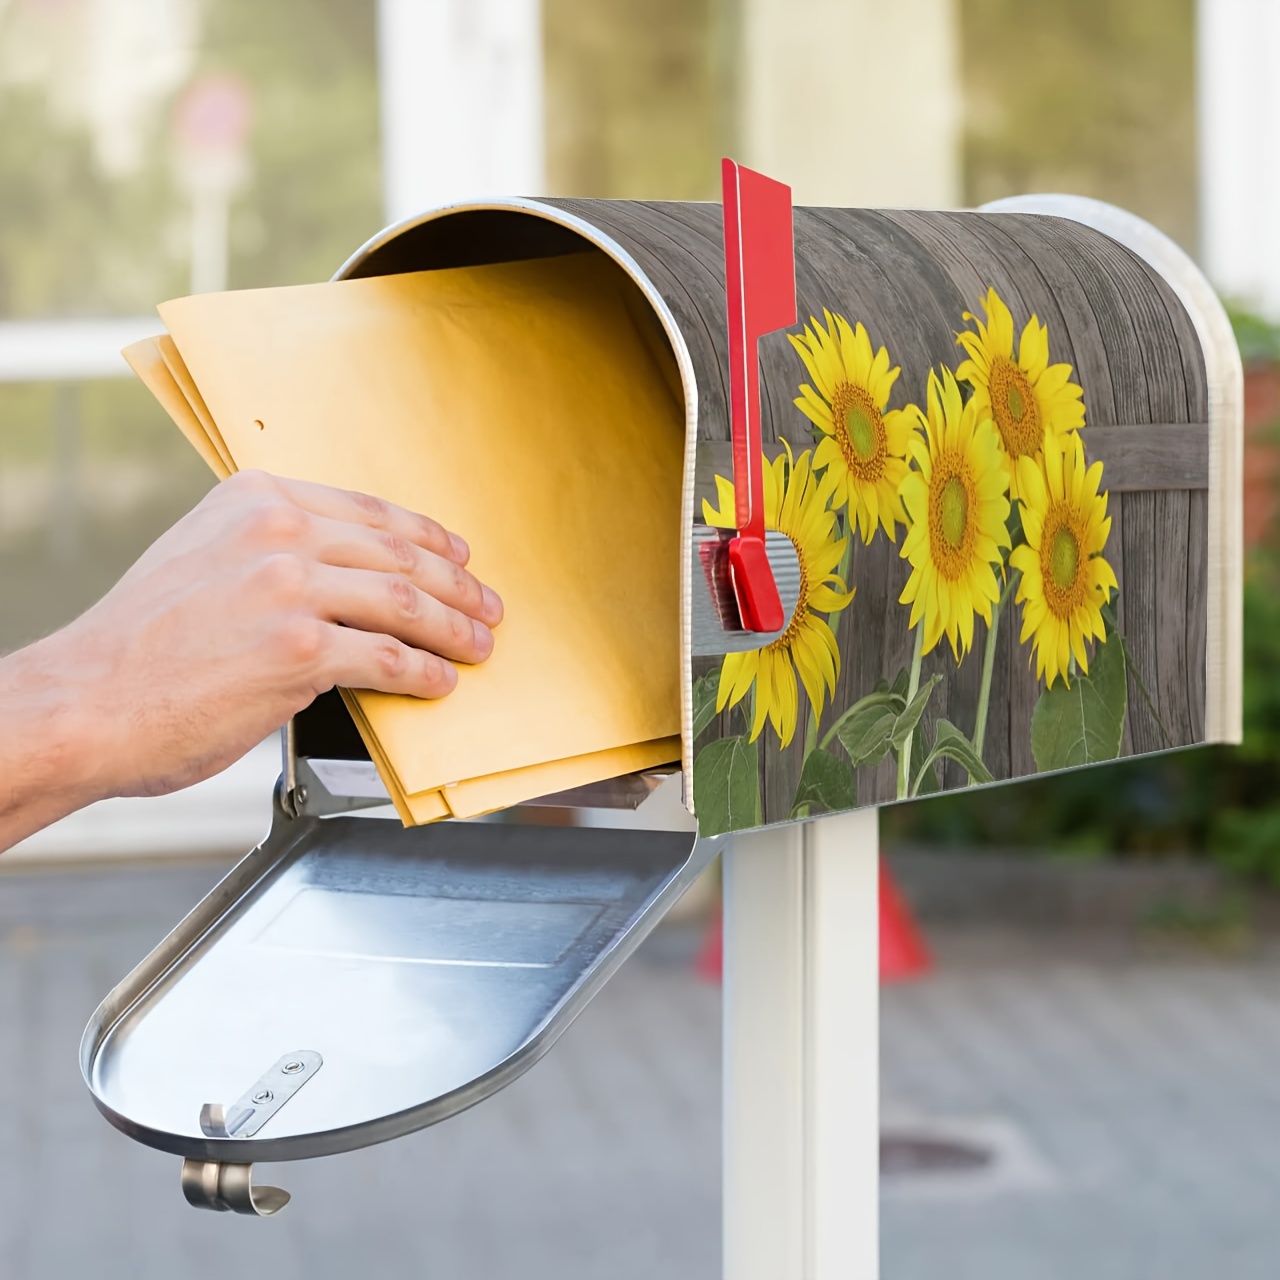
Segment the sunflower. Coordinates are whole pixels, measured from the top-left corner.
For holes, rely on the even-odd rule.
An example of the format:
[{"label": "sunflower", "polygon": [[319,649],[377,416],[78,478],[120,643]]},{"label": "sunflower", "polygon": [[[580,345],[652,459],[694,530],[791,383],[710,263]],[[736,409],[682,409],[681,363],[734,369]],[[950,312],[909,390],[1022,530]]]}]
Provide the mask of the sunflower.
[{"label": "sunflower", "polygon": [[1057,440],[1047,436],[1041,462],[1025,456],[1018,463],[1023,529],[1027,541],[1012,552],[1009,564],[1023,573],[1016,600],[1024,606],[1020,643],[1032,638],[1038,678],[1044,676],[1050,689],[1059,673],[1069,686],[1069,662],[1073,655],[1082,672],[1088,673],[1087,639],[1106,640],[1101,608],[1119,586],[1112,568],[1102,556],[1112,523],[1107,513],[1108,493],[1098,493],[1103,467],[1099,460],[1086,469],[1083,447],[1077,434]]},{"label": "sunflower", "polygon": [[788,335],[815,385],[803,384],[795,403],[820,433],[812,465],[832,478],[834,505],[847,507],[851,526],[856,522],[864,543],[869,543],[879,523],[892,541],[896,541],[895,524],[906,522],[897,491],[906,472],[911,420],[902,410],[885,409],[900,369],[893,366],[883,345],[876,352],[862,323],[851,330],[846,318],[824,311],[825,327],[813,317],[803,336]]},{"label": "sunflower", "polygon": [[915,409],[925,433],[913,436],[912,452],[916,467],[904,479],[900,491],[910,524],[900,553],[913,567],[899,602],[912,605],[909,626],[924,625],[922,653],[929,653],[945,633],[958,663],[972,645],[975,613],[990,625],[993,605],[1000,597],[997,573],[1001,563],[1001,549],[1010,547],[1008,479],[995,426],[974,397],[964,404],[954,376],[944,368],[941,380],[931,371],[927,390],[927,415]]},{"label": "sunflower", "polygon": [[1014,356],[1014,327],[1011,312],[991,287],[983,304],[987,317],[985,325],[968,311],[963,318],[976,324],[977,332],[966,330],[957,335],[957,342],[969,356],[957,368],[957,378],[972,385],[979,408],[992,414],[1008,464],[1011,499],[1021,498],[1017,464],[1021,457],[1040,457],[1046,436],[1055,438],[1086,425],[1082,388],[1071,381],[1072,367],[1067,363],[1049,364],[1048,330],[1033,314],[1020,335],[1016,360]]},{"label": "sunflower", "polygon": [[[824,616],[842,611],[854,598],[836,571],[849,539],[839,536],[835,512],[830,507],[832,487],[825,479],[820,483],[813,472],[808,451],[793,459],[789,446],[785,455],[764,464],[765,528],[786,534],[796,548],[800,570],[800,595],[790,623],[782,636],[760,649],[730,654],[724,660],[718,688],[717,711],[740,702],[754,683],[757,691],[750,741],[758,739],[767,717],[784,747],[792,741],[798,721],[797,673],[816,713],[820,716],[826,693],[834,693],[840,658],[833,630]],[[735,498],[733,482],[716,475],[718,509],[704,499],[703,512],[707,524],[728,529],[735,526]]]}]

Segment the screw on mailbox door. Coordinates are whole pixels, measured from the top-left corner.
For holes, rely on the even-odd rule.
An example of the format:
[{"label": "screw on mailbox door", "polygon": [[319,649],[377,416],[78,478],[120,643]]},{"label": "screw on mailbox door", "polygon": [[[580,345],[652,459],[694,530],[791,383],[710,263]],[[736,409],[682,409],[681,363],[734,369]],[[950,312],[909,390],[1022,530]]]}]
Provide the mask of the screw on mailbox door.
[{"label": "screw on mailbox door", "polygon": [[293,1052],[281,1058],[248,1089],[235,1104],[225,1109],[219,1104],[206,1104],[202,1112],[201,1129],[208,1137],[251,1138],[313,1077],[324,1063],[320,1053],[308,1050]]}]

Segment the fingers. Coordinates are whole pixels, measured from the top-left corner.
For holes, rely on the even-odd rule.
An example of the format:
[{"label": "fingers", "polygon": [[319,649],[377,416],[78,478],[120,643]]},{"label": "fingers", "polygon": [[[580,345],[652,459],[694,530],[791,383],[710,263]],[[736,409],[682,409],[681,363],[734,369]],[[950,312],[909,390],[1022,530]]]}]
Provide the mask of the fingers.
[{"label": "fingers", "polygon": [[457,661],[473,664],[484,661],[493,652],[494,640],[492,630],[483,622],[421,590],[401,574],[317,564],[311,571],[311,594],[315,610],[320,618],[367,632],[390,636],[413,647]]},{"label": "fingers", "polygon": [[341,568],[372,570],[381,574],[399,574],[419,589],[442,603],[492,627],[500,623],[503,616],[503,605],[497,593],[477,579],[459,563],[426,549],[395,532],[351,525],[338,520],[313,517],[311,534],[317,557],[325,564]]},{"label": "fingers", "polygon": [[458,680],[457,669],[437,655],[410,646],[391,636],[334,625],[325,625],[322,645],[323,684],[432,699],[444,697],[454,689]]},{"label": "fingers", "polygon": [[225,482],[239,488],[268,487],[311,514],[397,535],[416,545],[461,565],[465,565],[471,552],[464,539],[448,530],[435,520],[370,495],[305,481],[274,476],[259,472],[242,472]]}]

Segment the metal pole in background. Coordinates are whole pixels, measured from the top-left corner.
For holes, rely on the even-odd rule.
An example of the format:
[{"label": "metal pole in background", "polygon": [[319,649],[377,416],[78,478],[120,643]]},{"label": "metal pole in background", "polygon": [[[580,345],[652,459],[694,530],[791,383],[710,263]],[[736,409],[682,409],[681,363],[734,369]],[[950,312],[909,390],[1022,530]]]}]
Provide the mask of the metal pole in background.
[{"label": "metal pole in background", "polygon": [[538,195],[544,188],[544,154],[542,18],[540,0],[378,0],[378,36],[384,197],[387,220],[394,222],[455,199],[508,195]]},{"label": "metal pole in background", "polygon": [[878,1280],[879,1112],[878,818],[874,808],[736,837],[725,857],[724,958],[724,1213],[724,1280]]},{"label": "metal pole in background", "polygon": [[253,115],[251,90],[246,82],[235,76],[211,73],[193,79],[179,99],[174,113],[175,171],[191,202],[191,293],[218,292],[227,288],[229,260],[229,223],[232,197],[249,175],[247,150]]}]

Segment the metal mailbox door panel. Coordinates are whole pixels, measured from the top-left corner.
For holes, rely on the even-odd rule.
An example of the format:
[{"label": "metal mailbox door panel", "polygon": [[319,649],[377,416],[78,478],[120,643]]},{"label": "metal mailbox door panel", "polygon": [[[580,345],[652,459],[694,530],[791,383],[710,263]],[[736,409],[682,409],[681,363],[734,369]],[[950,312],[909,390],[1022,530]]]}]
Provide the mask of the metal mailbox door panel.
[{"label": "metal mailbox door panel", "polygon": [[99,1108],[118,1128],[139,1141],[192,1159],[237,1162],[306,1158],[352,1149],[405,1134],[465,1109],[511,1081],[538,1058],[714,854],[717,842],[696,843],[696,832],[483,822],[438,824],[413,830],[378,817],[289,818],[281,814],[266,842],[247,857],[100,1007],[82,1043],[82,1069]]}]

